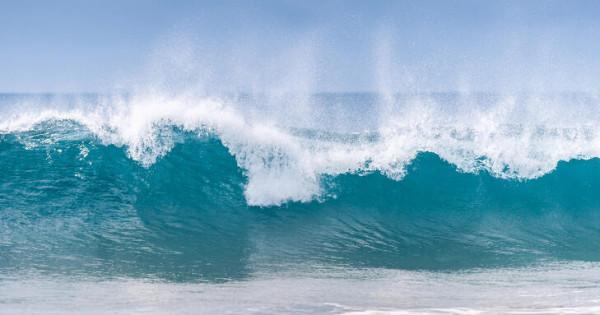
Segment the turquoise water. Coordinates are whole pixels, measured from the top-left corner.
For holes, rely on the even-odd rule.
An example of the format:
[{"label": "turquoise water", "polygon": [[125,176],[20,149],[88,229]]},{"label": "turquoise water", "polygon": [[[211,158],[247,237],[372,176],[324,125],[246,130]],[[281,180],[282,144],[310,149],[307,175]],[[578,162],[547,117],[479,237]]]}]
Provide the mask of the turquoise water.
[{"label": "turquoise water", "polygon": [[[447,95],[402,99],[386,107],[373,95],[321,95],[300,109],[283,113],[255,100],[185,99],[85,96],[4,95],[0,123],[0,284],[9,293],[0,303],[13,311],[20,300],[34,304],[45,296],[68,295],[84,304],[92,302],[77,293],[82,286],[101,296],[112,286],[124,290],[138,290],[166,298],[165,304],[152,305],[148,312],[159,313],[172,306],[172,294],[190,297],[189,313],[203,299],[206,311],[283,312],[279,302],[270,309],[260,309],[259,297],[272,295],[290,302],[290,312],[342,312],[399,308],[435,313],[434,307],[448,307],[447,314],[480,307],[491,313],[507,311],[494,306],[494,294],[514,294],[515,307],[522,311],[527,305],[520,292],[512,291],[499,281],[509,275],[529,293],[554,287],[558,282],[579,287],[588,299],[579,304],[567,289],[558,301],[542,294],[536,297],[540,308],[567,307],[586,313],[593,307],[600,254],[600,164],[593,97],[552,97],[533,103],[530,98],[518,99],[519,106],[510,107],[501,97],[488,98],[482,103]],[[370,293],[387,286],[393,291],[352,304],[359,292],[335,295],[334,290],[355,286]],[[130,297],[114,302],[129,303],[121,312],[139,312],[149,301]],[[247,304],[233,306],[225,302],[237,293],[247,298]],[[490,291],[481,304],[473,303],[479,290]],[[562,101],[566,98],[575,116],[564,115]],[[541,103],[551,109],[532,118]],[[433,301],[426,291],[434,289],[440,300]],[[474,299],[454,300],[458,291]],[[41,289],[26,294],[28,283]],[[315,291],[325,299],[313,303]],[[50,311],[65,311],[59,302]],[[587,270],[589,278],[576,270]],[[288,297],[277,289],[292,292]]]}]

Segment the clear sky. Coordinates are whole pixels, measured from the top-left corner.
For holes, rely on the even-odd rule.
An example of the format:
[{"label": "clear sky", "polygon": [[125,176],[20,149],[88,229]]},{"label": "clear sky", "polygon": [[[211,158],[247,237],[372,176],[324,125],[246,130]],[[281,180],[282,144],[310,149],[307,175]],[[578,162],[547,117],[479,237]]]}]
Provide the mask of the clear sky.
[{"label": "clear sky", "polygon": [[0,0],[0,92],[54,92],[103,91],[126,88],[133,83],[148,81],[164,81],[177,85],[199,85],[206,89],[217,88],[244,90],[295,89],[319,91],[418,90],[506,90],[525,89],[560,90],[599,90],[600,82],[600,1],[273,1],[214,1],[56,0],[50,1]]}]

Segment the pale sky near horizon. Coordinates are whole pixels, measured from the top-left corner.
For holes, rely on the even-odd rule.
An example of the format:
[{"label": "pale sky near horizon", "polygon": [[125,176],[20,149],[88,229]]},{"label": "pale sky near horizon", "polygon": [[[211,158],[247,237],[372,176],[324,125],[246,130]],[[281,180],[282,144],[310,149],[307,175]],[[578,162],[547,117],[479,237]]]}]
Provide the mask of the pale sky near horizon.
[{"label": "pale sky near horizon", "polygon": [[0,92],[100,92],[127,88],[132,84],[150,81],[165,81],[170,85],[200,85],[207,89],[263,91],[273,89],[285,90],[332,91],[410,90],[414,91],[447,90],[501,90],[538,89],[546,91],[565,90],[600,90],[600,1],[184,1],[91,0],[22,1],[0,0]]}]

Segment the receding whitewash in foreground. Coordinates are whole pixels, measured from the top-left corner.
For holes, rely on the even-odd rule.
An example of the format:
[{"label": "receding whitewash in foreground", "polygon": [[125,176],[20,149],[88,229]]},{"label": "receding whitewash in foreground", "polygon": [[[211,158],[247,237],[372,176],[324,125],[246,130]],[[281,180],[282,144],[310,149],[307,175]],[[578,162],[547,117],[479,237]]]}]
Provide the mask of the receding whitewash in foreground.
[{"label": "receding whitewash in foreground", "polygon": [[250,279],[218,283],[174,283],[157,280],[131,279],[100,280],[93,278],[48,277],[16,274],[7,279],[0,279],[0,314],[129,314],[133,313],[154,314],[174,313],[179,314],[268,314],[292,313],[297,314],[559,314],[594,314],[600,312],[600,267],[595,263],[571,263],[511,269],[474,270],[466,272],[432,272],[377,269],[335,269],[309,273],[279,273],[257,274]]},{"label": "receding whitewash in foreground", "polygon": [[[26,132],[47,121],[72,120],[84,126],[105,143],[126,147],[130,157],[146,166],[150,166],[171,150],[177,141],[173,127],[201,134],[208,132],[217,136],[229,150],[248,177],[245,194],[248,204],[261,206],[276,205],[289,201],[310,201],[322,195],[321,176],[378,171],[394,179],[401,179],[405,174],[405,167],[421,152],[433,152],[466,172],[488,171],[495,176],[505,178],[535,178],[552,171],[559,161],[600,157],[600,141],[596,124],[600,119],[593,103],[564,105],[559,99],[528,97],[524,98],[506,97],[484,106],[469,100],[459,101],[452,107],[425,96],[406,99],[401,103],[366,109],[364,115],[381,115],[375,130],[365,130],[377,136],[339,138],[326,134],[315,136],[297,129],[328,131],[331,126],[323,125],[290,126],[290,120],[280,118],[286,116],[284,111],[295,104],[271,108],[270,112],[254,113],[246,107],[251,106],[227,97],[199,97],[193,93],[176,95],[155,92],[135,94],[127,97],[113,97],[99,98],[94,104],[84,103],[66,106],[50,102],[37,106],[29,104],[16,104],[0,117],[0,133]],[[319,104],[303,105],[305,115],[320,116]]]}]

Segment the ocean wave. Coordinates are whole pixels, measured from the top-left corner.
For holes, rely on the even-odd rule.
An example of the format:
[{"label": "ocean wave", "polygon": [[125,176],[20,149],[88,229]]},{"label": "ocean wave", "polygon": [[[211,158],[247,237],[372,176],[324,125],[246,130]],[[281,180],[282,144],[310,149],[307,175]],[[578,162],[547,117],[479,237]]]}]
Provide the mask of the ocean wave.
[{"label": "ocean wave", "polygon": [[128,157],[128,149],[105,144],[83,128],[75,134],[60,131],[76,129],[71,122],[58,128],[45,126],[35,130],[1,136],[0,144],[0,245],[4,254],[0,269],[29,269],[55,272],[126,276],[150,275],[173,280],[205,279],[210,280],[247,278],[252,271],[301,265],[322,266],[338,265],[365,268],[448,270],[527,265],[541,261],[570,260],[598,261],[600,202],[596,192],[600,189],[600,159],[560,162],[555,171],[539,178],[525,181],[497,178],[490,172],[465,173],[433,153],[419,153],[404,169],[405,175],[399,182],[378,171],[321,176],[319,184],[323,192],[317,199],[306,202],[288,202],[280,206],[264,207],[249,204],[247,200],[248,175],[220,139],[210,135],[199,139],[196,133],[174,132],[178,137],[169,153],[148,167]]}]

